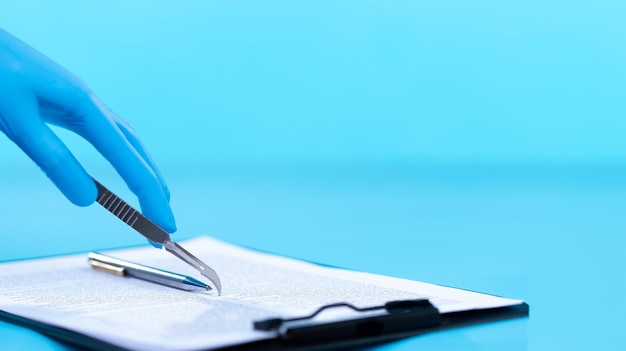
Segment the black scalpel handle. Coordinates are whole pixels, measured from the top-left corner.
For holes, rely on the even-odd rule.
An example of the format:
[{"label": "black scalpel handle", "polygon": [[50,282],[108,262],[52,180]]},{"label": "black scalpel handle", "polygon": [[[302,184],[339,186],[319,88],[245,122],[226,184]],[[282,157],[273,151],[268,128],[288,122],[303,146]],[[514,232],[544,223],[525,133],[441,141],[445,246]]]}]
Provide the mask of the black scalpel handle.
[{"label": "black scalpel handle", "polygon": [[94,183],[96,184],[98,191],[97,202],[114,215],[128,225],[152,242],[162,244],[166,241],[170,241],[170,237],[168,233],[147,218],[131,206],[94,179]]}]

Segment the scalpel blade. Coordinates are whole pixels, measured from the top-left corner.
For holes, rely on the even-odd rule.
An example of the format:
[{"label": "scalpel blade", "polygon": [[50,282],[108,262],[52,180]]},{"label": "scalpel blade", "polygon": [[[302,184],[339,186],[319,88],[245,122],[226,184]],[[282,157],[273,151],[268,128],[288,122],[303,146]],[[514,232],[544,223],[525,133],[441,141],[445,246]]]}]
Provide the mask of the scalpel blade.
[{"label": "scalpel blade", "polygon": [[190,253],[177,243],[170,240],[166,240],[163,244],[166,250],[177,257],[196,269],[205,277],[211,281],[218,292],[219,296],[221,293],[221,283],[220,279],[215,270],[200,260]]},{"label": "scalpel blade", "polygon": [[94,179],[98,192],[97,202],[114,215],[146,238],[152,242],[163,245],[164,249],[169,252],[197,270],[212,283],[212,288],[215,288],[220,296],[221,292],[221,282],[219,277],[214,270],[199,259],[190,253],[178,244],[172,241],[168,233],[140,213],[127,203]]}]

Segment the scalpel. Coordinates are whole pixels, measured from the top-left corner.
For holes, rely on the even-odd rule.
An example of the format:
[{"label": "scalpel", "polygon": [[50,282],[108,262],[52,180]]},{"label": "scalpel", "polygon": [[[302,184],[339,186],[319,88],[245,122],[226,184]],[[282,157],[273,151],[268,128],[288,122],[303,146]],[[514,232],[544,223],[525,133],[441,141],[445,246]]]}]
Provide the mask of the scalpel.
[{"label": "scalpel", "polygon": [[199,259],[194,256],[177,243],[172,241],[168,233],[147,218],[131,206],[94,179],[98,192],[97,202],[114,215],[153,243],[159,244],[169,252],[197,270],[212,283],[212,289],[216,289],[219,296],[221,293],[221,282],[219,277],[213,269]]}]

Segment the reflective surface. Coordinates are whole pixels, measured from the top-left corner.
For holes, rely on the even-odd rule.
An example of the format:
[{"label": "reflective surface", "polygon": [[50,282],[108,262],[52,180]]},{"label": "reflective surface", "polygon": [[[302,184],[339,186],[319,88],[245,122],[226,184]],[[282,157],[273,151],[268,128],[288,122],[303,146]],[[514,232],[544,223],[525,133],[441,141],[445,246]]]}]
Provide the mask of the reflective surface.
[{"label": "reflective surface", "polygon": [[[173,237],[180,240],[202,233],[259,249],[333,265],[525,299],[531,306],[531,318],[494,323],[414,338],[379,347],[397,349],[435,349],[498,350],[547,349],[564,345],[573,348],[599,345],[611,349],[625,343],[615,314],[625,308],[617,293],[624,288],[624,276],[620,269],[626,263],[623,214],[626,209],[626,170],[617,168],[578,169],[520,168],[370,168],[350,169],[320,168],[273,171],[265,169],[195,170],[169,176],[174,196],[172,200],[182,230]],[[16,259],[35,256],[130,245],[145,244],[133,231],[99,207],[77,208],[69,204],[42,176],[27,183],[3,181],[5,194],[12,195],[13,205],[3,204],[2,213],[15,221],[5,221],[4,232],[14,233],[0,251],[3,257]],[[2,324],[2,333],[12,340],[23,333],[14,334],[15,327]],[[47,241],[40,228],[44,226],[64,240]],[[36,221],[23,216],[28,209],[37,211]],[[601,329],[596,325],[599,319],[607,321]],[[111,236],[96,235],[104,231]]]}]

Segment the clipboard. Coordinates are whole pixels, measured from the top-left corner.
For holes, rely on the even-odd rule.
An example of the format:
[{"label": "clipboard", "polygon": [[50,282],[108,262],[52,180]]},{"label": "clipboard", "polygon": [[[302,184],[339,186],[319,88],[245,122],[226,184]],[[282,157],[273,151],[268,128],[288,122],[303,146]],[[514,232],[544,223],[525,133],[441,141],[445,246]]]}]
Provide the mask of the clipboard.
[{"label": "clipboard", "polygon": [[[238,310],[240,320],[232,341],[219,343],[219,325],[208,323],[201,329],[192,329],[200,341],[191,346],[173,343],[161,349],[182,350],[320,350],[362,347],[447,329],[506,319],[528,316],[529,307],[523,300],[503,298],[491,295],[415,281],[329,267],[256,251],[225,243],[204,236],[187,242],[199,250],[205,247],[207,256],[213,251],[220,252],[230,265],[223,264],[222,268],[236,274],[241,265],[250,262],[274,273],[256,281],[273,282],[262,292],[242,279],[240,287],[234,285],[233,291],[247,292],[242,298],[274,296],[269,294],[285,289],[303,294],[316,294],[307,286],[284,279],[294,272],[307,277],[315,277],[310,286],[331,286],[323,283],[332,283],[347,289],[330,297],[315,296],[319,302],[300,305],[301,299],[290,299],[286,293],[283,308],[272,308],[274,302],[265,305],[261,302],[241,303],[236,294],[200,303],[190,303],[186,306],[201,309],[211,305],[210,309],[201,310],[214,316],[214,308],[233,306],[254,306],[259,303],[264,307],[260,310],[252,307],[253,314],[246,314],[246,309]],[[152,341],[151,333],[145,332],[145,338],[138,339],[125,328],[114,328],[116,317],[105,319],[106,313],[93,324],[72,322],[72,318],[56,316],[42,319],[39,310],[12,309],[8,303],[6,308],[0,308],[0,319],[34,330],[58,340],[93,350],[149,349],[153,346],[163,346]],[[114,295],[131,285],[136,291],[128,297],[130,302],[149,299],[156,290],[167,289],[172,291],[161,291],[169,298],[178,298],[191,293],[145,281],[107,275],[87,268],[87,255],[76,254],[66,256],[2,263],[8,265],[3,271],[8,280],[15,275],[7,272],[35,272],[40,279],[42,271],[54,273],[45,281],[55,293],[66,294],[66,285],[57,288],[59,269],[67,276],[79,282],[86,279],[110,299],[125,298],[124,293]],[[115,255],[124,254],[136,257],[153,257],[152,247],[124,248],[111,253]],[[90,299],[79,290],[80,302],[99,303],[99,298]],[[14,286],[28,287],[29,280],[20,278],[13,282]],[[379,295],[369,300],[368,288],[375,288]],[[190,325],[199,326],[193,319],[185,319]],[[86,329],[83,325],[90,325],[100,329]],[[463,307],[454,308],[454,303],[461,303]],[[176,308],[171,307],[168,313],[176,313]],[[57,309],[55,305],[41,310]],[[133,331],[142,333],[140,326]],[[179,334],[170,334],[167,338],[175,337]],[[125,326],[132,328],[132,321]]]},{"label": "clipboard", "polygon": [[[515,306],[447,313],[442,314],[426,299],[391,301],[383,305],[360,308],[344,302],[322,306],[310,315],[288,319],[272,318],[255,321],[252,326],[256,330],[274,334],[274,338],[216,349],[221,351],[270,350],[312,351],[321,350],[354,349],[444,330],[516,318],[527,317],[529,313],[529,306],[526,302]],[[41,323],[0,311],[0,319],[32,329],[55,339],[86,348],[105,351],[121,351],[125,349],[71,330]],[[353,318],[317,323],[314,318],[327,311],[340,307],[348,308],[357,313]]]}]

